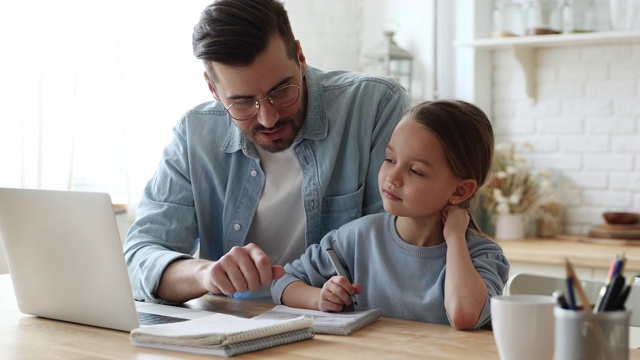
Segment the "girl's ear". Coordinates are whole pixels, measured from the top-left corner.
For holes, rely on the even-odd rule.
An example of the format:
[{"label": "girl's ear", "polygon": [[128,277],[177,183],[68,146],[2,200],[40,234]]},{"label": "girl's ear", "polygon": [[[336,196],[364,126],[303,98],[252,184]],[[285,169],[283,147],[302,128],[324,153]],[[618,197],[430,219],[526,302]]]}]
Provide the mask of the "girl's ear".
[{"label": "girl's ear", "polygon": [[459,204],[465,201],[473,196],[477,188],[477,182],[473,179],[463,179],[458,185],[454,191],[450,200],[450,203],[455,204]]}]

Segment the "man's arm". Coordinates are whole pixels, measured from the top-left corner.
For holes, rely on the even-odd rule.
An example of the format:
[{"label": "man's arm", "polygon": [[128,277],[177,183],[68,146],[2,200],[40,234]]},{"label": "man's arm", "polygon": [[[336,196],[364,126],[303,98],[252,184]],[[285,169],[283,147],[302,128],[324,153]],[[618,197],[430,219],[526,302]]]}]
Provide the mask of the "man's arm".
[{"label": "man's arm", "polygon": [[169,264],[164,271],[155,293],[156,297],[172,302],[178,303],[183,302],[199,297],[208,293],[231,295],[237,292],[254,291],[262,287],[267,286],[274,280],[281,278],[284,274],[284,268],[277,265],[273,266],[268,256],[255,244],[249,244],[242,247],[235,247],[216,262],[202,259],[179,259]]}]

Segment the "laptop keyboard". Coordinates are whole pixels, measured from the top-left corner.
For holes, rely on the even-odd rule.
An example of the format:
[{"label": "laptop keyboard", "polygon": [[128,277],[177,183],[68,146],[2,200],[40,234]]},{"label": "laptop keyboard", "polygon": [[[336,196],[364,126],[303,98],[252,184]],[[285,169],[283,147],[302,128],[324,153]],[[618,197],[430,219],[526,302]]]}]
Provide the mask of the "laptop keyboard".
[{"label": "laptop keyboard", "polygon": [[138,322],[139,320],[140,325],[150,325],[171,323],[180,322],[190,320],[188,319],[175,317],[164,315],[142,312],[137,312]]}]

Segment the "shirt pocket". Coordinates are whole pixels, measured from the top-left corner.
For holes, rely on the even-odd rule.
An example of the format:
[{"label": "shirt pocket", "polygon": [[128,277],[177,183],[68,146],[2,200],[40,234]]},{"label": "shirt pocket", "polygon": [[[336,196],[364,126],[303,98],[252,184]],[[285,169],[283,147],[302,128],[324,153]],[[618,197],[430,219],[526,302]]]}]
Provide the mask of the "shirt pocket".
[{"label": "shirt pocket", "polygon": [[323,226],[322,233],[324,234],[362,216],[363,210],[362,210],[364,194],[364,186],[362,183],[356,192],[344,195],[332,197],[326,197],[323,202]]}]

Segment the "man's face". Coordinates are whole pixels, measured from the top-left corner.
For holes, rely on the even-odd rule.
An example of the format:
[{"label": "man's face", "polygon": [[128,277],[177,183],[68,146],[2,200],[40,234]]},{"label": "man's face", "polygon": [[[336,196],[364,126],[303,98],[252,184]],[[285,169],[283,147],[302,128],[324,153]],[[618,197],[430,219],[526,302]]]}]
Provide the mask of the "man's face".
[{"label": "man's face", "polygon": [[[303,124],[306,111],[306,88],[303,78],[306,68],[305,58],[299,46],[297,54],[300,66],[293,60],[288,58],[284,43],[279,36],[274,36],[266,50],[250,65],[245,67],[231,66],[213,62],[211,65],[215,79],[211,79],[205,74],[210,89],[217,100],[226,108],[233,104],[249,100],[255,104],[255,99],[260,99],[260,106],[255,116],[245,120],[234,120],[235,123],[251,141],[265,150],[271,152],[277,152],[282,151],[290,147]],[[300,85],[300,97],[294,104],[284,107],[277,107],[271,104],[267,98],[274,90],[278,90],[287,85]]]}]

